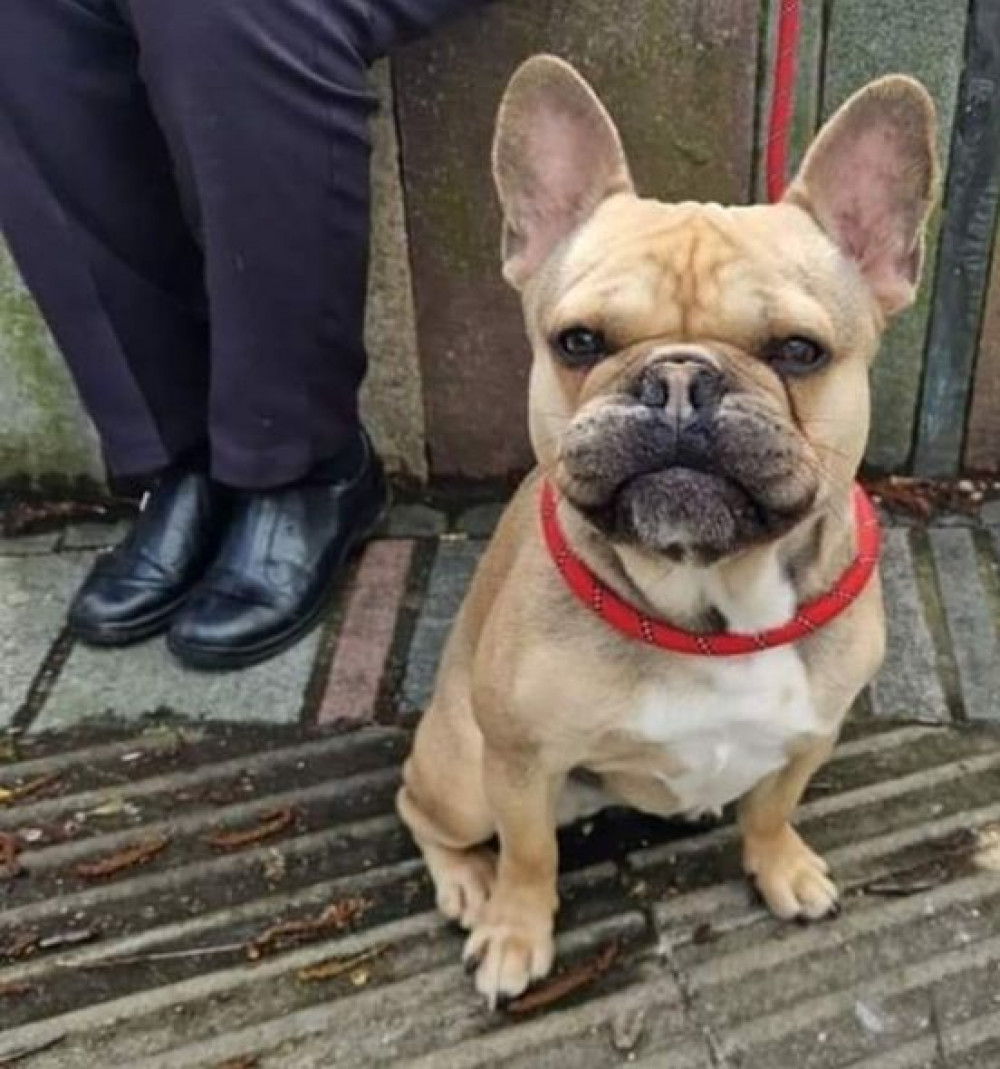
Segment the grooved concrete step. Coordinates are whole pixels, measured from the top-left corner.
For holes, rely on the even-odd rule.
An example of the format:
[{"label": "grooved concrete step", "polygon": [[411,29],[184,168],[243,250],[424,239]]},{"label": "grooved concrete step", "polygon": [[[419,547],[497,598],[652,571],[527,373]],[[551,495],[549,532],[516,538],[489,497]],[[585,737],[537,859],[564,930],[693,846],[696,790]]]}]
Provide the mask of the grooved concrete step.
[{"label": "grooved concrete step", "polygon": [[[463,938],[437,916],[425,869],[392,806],[415,715],[430,698],[438,659],[497,511],[485,505],[448,519],[424,505],[400,514],[346,575],[324,628],[283,660],[232,676],[208,677],[172,665],[158,644],[103,654],[75,646],[62,632],[62,613],[104,535],[87,530],[0,546],[0,636],[8,636],[2,709],[21,731],[0,737],[0,786],[29,792],[0,810],[0,832],[18,836],[27,875],[0,884],[0,1060],[17,1055],[32,1069],[218,1067],[239,1058],[257,1067],[602,1068],[622,1062],[673,1069],[988,1069],[1000,1065],[1000,711],[996,697],[998,527],[991,521],[887,526],[882,571],[891,628],[886,666],[801,806],[797,825],[829,861],[845,895],[840,918],[809,928],[779,924],[762,908],[742,878],[733,824],[691,825],[611,811],[562,835],[560,967],[584,963],[615,941],[619,953],[610,970],[574,995],[524,1017],[484,1010],[458,962]],[[345,922],[248,959],[248,948],[275,924],[313,920],[336,903]],[[136,863],[102,880],[87,879],[77,866],[130,854]],[[342,975],[310,980],[308,969],[346,961]],[[159,705],[190,715],[147,715]]]},{"label": "grooved concrete step", "polygon": [[[393,815],[391,788],[408,732],[371,726],[336,734],[217,725],[109,739],[64,750],[58,740],[29,741],[24,761],[2,767],[3,783],[55,777],[15,807],[0,811],[0,825],[30,836],[26,877],[7,883],[0,927],[1,1057],[33,1048],[32,1067],[215,1066],[242,1056],[261,1066],[608,1066],[631,1054],[645,1064],[832,1069],[878,1056],[916,1067],[936,1034],[962,1052],[994,1042],[999,968],[1000,733],[992,729],[869,724],[853,729],[806,799],[798,825],[826,853],[845,895],[842,917],[810,927],[780,924],[762,909],[740,876],[735,831],[727,822],[710,829],[613,812],[563,833],[560,961],[584,961],[615,940],[619,957],[605,975],[568,1000],[522,1018],[482,1007],[458,961],[463,937],[437,916],[423,866]],[[249,961],[246,948],[277,922],[314,918],[331,903],[362,903],[342,924]],[[152,860],[94,885],[77,874],[76,865],[158,837],[167,843]],[[221,829],[263,827],[267,815],[287,809],[293,816],[271,835],[224,852],[209,841]],[[358,962],[339,977],[309,981],[302,971],[334,959]]]}]

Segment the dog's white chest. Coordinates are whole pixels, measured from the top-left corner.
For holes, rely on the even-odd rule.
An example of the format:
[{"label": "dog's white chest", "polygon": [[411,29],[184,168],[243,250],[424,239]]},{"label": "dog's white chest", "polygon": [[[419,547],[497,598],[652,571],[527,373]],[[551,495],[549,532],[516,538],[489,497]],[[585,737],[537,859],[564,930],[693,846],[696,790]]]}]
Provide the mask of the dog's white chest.
[{"label": "dog's white chest", "polygon": [[671,686],[648,684],[639,689],[635,709],[629,720],[629,734],[645,743],[664,746],[666,768],[683,767],[681,772],[664,772],[661,777],[686,811],[713,810],[738,797],[770,773],[783,767],[788,761],[788,746],[796,737],[820,732],[804,666],[794,648],[789,647],[738,658],[725,658],[703,662],[689,673],[672,673]]}]

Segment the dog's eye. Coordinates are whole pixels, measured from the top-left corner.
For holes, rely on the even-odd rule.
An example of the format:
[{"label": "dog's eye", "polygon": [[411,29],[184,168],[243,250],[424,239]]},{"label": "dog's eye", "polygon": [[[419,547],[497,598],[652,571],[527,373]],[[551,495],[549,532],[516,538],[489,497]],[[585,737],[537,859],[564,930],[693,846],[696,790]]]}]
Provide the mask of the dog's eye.
[{"label": "dog's eye", "polygon": [[765,355],[772,368],[780,375],[792,376],[809,374],[823,367],[829,361],[829,353],[821,346],[809,339],[797,335],[787,338],[774,340],[767,347]]},{"label": "dog's eye", "polygon": [[559,333],[555,339],[556,347],[563,363],[572,368],[582,368],[592,365],[606,355],[607,351],[606,341],[602,333],[585,327],[571,327]]}]

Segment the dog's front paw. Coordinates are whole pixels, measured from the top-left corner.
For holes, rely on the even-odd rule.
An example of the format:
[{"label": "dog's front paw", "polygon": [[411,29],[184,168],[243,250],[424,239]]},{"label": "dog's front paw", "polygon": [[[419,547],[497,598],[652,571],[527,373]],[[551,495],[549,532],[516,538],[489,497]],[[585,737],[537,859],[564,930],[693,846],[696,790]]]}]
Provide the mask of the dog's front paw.
[{"label": "dog's front paw", "polygon": [[781,919],[800,918],[818,919],[838,910],[838,890],[829,876],[827,863],[806,845],[791,826],[786,824],[775,836],[745,836],[743,862],[746,873],[752,877],[771,911]]},{"label": "dog's front paw", "polygon": [[482,849],[455,852],[435,866],[434,877],[436,892],[436,904],[443,915],[467,929],[473,928],[485,908],[495,879],[496,869],[496,855],[491,851]]},{"label": "dog's front paw", "polygon": [[494,899],[489,902],[467,940],[463,953],[463,960],[469,969],[475,969],[475,988],[485,996],[491,1009],[495,1008],[499,1000],[519,996],[532,981],[540,979],[550,971],[554,958],[553,919],[551,911],[528,905],[522,901],[501,902]]}]

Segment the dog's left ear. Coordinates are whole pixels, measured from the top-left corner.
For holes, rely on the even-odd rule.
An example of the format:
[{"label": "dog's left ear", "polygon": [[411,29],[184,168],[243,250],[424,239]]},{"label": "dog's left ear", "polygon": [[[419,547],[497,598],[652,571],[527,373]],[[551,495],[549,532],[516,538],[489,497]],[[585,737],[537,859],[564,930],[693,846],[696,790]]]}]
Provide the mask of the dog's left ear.
[{"label": "dog's left ear", "polygon": [[806,154],[800,170],[783,199],[806,209],[842,250],[856,262],[885,315],[892,315],[913,302],[922,264],[924,228],[937,191],[936,120],[933,102],[924,87],[909,77],[894,74],[871,83],[851,97],[824,126]]},{"label": "dog's left ear", "polygon": [[493,147],[493,173],[504,216],[503,269],[506,279],[519,290],[559,244],[585,221],[607,196],[634,189],[616,126],[592,89],[570,65],[553,56],[539,55],[527,60],[514,74],[503,97],[497,119]]}]

